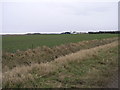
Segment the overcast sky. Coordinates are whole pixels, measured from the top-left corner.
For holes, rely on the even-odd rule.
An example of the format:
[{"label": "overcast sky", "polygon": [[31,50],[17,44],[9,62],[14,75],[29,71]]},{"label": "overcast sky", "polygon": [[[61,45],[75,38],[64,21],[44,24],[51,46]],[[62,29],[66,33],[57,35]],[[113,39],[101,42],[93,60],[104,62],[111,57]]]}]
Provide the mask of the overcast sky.
[{"label": "overcast sky", "polygon": [[118,28],[118,3],[116,2],[95,2],[95,0],[91,2],[81,2],[81,0],[60,0],[62,1],[54,0],[42,0],[38,2],[33,1],[31,2],[8,2],[4,2],[0,3],[0,9],[2,4],[2,8],[0,11],[2,10],[2,14],[0,16],[2,15],[2,32],[5,33],[17,33],[36,32],[54,32],[73,31],[80,31],[85,32],[90,31],[109,30],[117,30]]}]

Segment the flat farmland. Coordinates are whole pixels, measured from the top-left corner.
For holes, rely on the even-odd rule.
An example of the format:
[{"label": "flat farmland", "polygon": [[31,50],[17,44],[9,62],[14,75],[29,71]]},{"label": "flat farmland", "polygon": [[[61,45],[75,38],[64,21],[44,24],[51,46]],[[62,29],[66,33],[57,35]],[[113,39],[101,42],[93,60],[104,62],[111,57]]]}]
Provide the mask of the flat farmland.
[{"label": "flat farmland", "polygon": [[60,35],[8,35],[2,36],[2,41],[3,51],[12,52],[16,52],[16,50],[24,51],[25,50],[38,47],[45,46],[52,47],[64,44],[73,43],[75,43],[88,40],[103,39],[108,38],[117,37],[117,34],[72,34],[68,35],[62,34]]},{"label": "flat farmland", "polygon": [[3,36],[3,43],[2,64],[2,80],[4,81],[2,85],[3,88],[109,88],[107,87],[113,88],[117,88],[118,86],[117,82],[113,83],[113,81],[117,81],[118,80],[113,77],[118,77],[116,73],[118,72],[118,50],[120,46],[118,43],[118,34],[76,34],[66,35],[61,35],[16,35]]}]

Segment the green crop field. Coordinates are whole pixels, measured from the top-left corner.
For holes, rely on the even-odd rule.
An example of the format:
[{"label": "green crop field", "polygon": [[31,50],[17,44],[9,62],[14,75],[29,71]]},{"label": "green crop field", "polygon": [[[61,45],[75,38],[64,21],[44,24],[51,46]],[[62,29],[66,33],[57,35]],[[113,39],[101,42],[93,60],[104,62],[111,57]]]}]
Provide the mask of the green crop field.
[{"label": "green crop field", "polygon": [[63,44],[74,42],[78,42],[86,40],[102,39],[105,38],[115,37],[118,35],[116,34],[71,34],[69,35],[13,35],[15,36],[11,35],[7,35],[2,37],[3,52],[4,51],[11,52],[15,52],[17,50],[26,50],[30,48],[35,48],[41,46],[46,46],[50,47],[57,46]]}]

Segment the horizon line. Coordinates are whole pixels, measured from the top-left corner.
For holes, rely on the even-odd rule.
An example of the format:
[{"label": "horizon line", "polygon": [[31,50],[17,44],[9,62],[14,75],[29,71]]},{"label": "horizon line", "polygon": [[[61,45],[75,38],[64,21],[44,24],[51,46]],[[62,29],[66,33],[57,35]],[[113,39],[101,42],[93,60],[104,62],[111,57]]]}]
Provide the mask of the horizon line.
[{"label": "horizon line", "polygon": [[[73,31],[64,31],[62,32],[32,32],[20,33],[0,33],[0,35],[5,35],[10,34],[8,35],[12,34],[16,34],[20,35],[25,34],[31,34],[35,33],[46,34],[60,34],[64,32],[75,32]],[[93,30],[89,31],[74,31],[77,33],[82,33],[95,32],[104,31],[102,30],[96,31],[91,31]],[[115,31],[120,31],[120,30],[109,30],[109,31]],[[108,30],[103,30],[107,32]]]}]

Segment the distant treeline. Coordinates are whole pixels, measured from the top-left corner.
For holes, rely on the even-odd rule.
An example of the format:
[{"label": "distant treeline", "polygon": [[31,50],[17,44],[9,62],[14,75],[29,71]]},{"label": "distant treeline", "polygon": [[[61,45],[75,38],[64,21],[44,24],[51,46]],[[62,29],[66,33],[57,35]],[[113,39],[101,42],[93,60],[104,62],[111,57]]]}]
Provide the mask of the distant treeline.
[{"label": "distant treeline", "polygon": [[[120,31],[101,31],[97,32],[88,32],[89,35],[90,34],[120,34]],[[76,33],[77,32],[74,33],[68,32],[64,32],[60,34],[83,34],[82,32]],[[87,33],[83,33],[85,34],[87,34]]]},{"label": "distant treeline", "polygon": [[[120,34],[120,31],[101,31],[97,32],[88,32],[89,35],[90,34]],[[70,32],[63,32],[59,34],[83,34],[83,33],[81,32],[72,32],[74,33]],[[41,33],[28,33],[25,35],[39,35],[43,33]],[[57,34],[59,33],[48,33],[51,34]],[[85,34],[86,34],[88,33],[84,33]],[[48,34],[47,32],[46,34]]]},{"label": "distant treeline", "polygon": [[90,34],[120,34],[120,31],[100,31],[98,32],[87,32]]},{"label": "distant treeline", "polygon": [[62,32],[64,33],[60,33],[63,34],[73,34],[70,32]]}]

